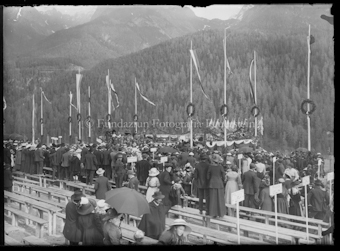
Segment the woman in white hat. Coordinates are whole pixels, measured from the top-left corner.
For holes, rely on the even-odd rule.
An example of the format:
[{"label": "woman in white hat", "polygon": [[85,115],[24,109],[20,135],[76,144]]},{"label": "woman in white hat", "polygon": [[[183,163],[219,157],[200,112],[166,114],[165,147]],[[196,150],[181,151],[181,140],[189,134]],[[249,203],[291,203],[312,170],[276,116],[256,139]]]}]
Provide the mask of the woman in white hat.
[{"label": "woman in white hat", "polygon": [[164,231],[159,238],[159,244],[170,245],[181,245],[185,244],[186,241],[187,243],[187,235],[191,232],[191,228],[190,228],[185,220],[181,219],[177,219],[171,224],[170,229]]},{"label": "woman in white hat", "polygon": [[160,183],[158,177],[155,176],[159,175],[159,170],[158,172],[157,168],[151,168],[149,171],[149,176],[146,181],[147,190],[146,195],[146,199],[148,202],[149,203],[154,199],[152,196],[156,191],[160,191],[159,190]]}]

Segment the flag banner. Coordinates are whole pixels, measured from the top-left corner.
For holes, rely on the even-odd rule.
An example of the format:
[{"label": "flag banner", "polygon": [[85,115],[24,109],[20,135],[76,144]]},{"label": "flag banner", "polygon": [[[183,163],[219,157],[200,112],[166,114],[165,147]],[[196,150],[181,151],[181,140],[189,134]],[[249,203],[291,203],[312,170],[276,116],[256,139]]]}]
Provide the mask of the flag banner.
[{"label": "flag banner", "polygon": [[[114,102],[111,102],[112,111],[116,111],[114,110],[119,106],[115,107],[113,103]],[[112,92],[110,92],[110,100],[112,101]]]},{"label": "flag banner", "polygon": [[76,109],[77,110],[78,110],[76,106],[72,104],[74,103],[72,103],[73,95],[71,91],[70,94],[70,105]]},{"label": "flag banner", "polygon": [[201,78],[199,72],[199,66],[196,53],[195,51],[190,49],[190,51],[189,49],[192,58],[198,75],[200,87],[201,87],[201,90],[205,97],[211,102],[212,102],[205,92],[205,91],[202,85]]},{"label": "flag banner", "polygon": [[47,98],[45,95],[43,89],[42,91],[42,87],[41,90],[42,94],[47,102],[51,104],[51,103]]},{"label": "flag banner", "polygon": [[79,114],[80,112],[80,107],[81,103],[80,96],[80,84],[82,79],[82,75],[80,74],[76,74],[76,88],[77,104],[77,109]]},{"label": "flag banner", "polygon": [[4,111],[7,107],[7,104],[5,98],[3,96],[3,109]]},{"label": "flag banner", "polygon": [[310,40],[309,38],[310,42],[310,46],[311,45],[315,42],[315,39],[313,35],[310,35]]},{"label": "flag banner", "polygon": [[226,41],[227,40],[223,39],[224,49],[224,53],[226,61],[226,65],[228,69],[229,74],[233,74],[233,72],[231,70],[230,65],[228,59],[226,55]]},{"label": "flag banner", "polygon": [[252,74],[251,75],[252,68],[254,61],[255,60],[252,60],[250,66],[249,73],[250,87],[250,91],[251,99],[252,99],[254,104],[256,105],[254,91],[253,87]]},{"label": "flag banner", "polygon": [[154,103],[147,98],[141,93],[139,85],[136,81],[136,80],[135,78],[135,83],[136,87],[138,90],[138,91],[142,98],[152,105],[156,106]]},{"label": "flag banner", "polygon": [[[111,89],[115,95],[117,103],[116,109],[117,108],[118,108],[120,104],[119,103],[118,94],[115,90],[113,85],[110,80],[110,85]],[[111,99],[112,101],[112,98]]]}]

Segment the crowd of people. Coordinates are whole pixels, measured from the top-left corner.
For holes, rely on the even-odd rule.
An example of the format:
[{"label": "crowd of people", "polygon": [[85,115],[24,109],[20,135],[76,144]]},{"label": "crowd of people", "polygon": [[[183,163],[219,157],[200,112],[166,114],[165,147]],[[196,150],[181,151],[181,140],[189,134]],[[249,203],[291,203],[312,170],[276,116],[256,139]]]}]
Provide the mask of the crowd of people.
[{"label": "crowd of people", "polygon": [[[181,198],[189,196],[199,198],[198,209],[202,215],[205,209],[205,214],[214,218],[226,215],[235,216],[235,208],[227,205],[231,203],[231,194],[243,188],[245,193],[245,199],[241,205],[268,211],[274,211],[274,201],[269,192],[269,186],[274,184],[283,183],[282,193],[277,195],[277,208],[279,213],[303,216],[305,212],[303,199],[307,199],[308,203],[309,217],[319,219],[325,219],[333,209],[327,205],[334,203],[321,180],[325,174],[323,167],[323,158],[320,153],[314,154],[310,152],[294,151],[288,156],[284,155],[279,152],[268,152],[261,148],[256,148],[251,151],[241,152],[237,148],[229,150],[225,148],[218,150],[200,146],[192,148],[185,142],[157,143],[150,140],[137,141],[130,138],[115,144],[52,144],[48,146],[37,142],[33,144],[29,142],[4,142],[4,162],[7,167],[30,174],[44,174],[43,167],[51,167],[53,171],[52,178],[74,181],[81,181],[95,187],[97,199],[104,199],[106,191],[110,190],[109,180],[114,180],[117,188],[124,186],[139,190],[139,184],[147,187],[146,198],[150,205],[154,207],[161,205],[165,207],[160,218],[163,222],[163,216],[172,205],[182,205]],[[148,232],[148,222],[153,224],[151,219],[144,219],[141,227],[146,236],[159,239],[165,228],[160,227],[156,234]],[[307,187],[308,193],[307,198],[301,190],[301,178],[310,175],[311,184]],[[112,225],[105,225],[105,229],[113,229],[116,221],[111,221]],[[136,156],[137,162],[128,162],[130,156]],[[118,214],[111,213],[109,219],[115,219]],[[96,207],[89,202],[88,208]],[[162,199],[156,203],[155,196]],[[157,148],[156,152],[151,152],[151,148]],[[81,225],[87,225],[81,219]],[[94,184],[94,176],[98,176]],[[167,157],[165,163],[162,157]],[[114,237],[105,237],[106,240]],[[203,198],[206,202],[204,208]],[[167,147],[166,151],[161,150]]]}]

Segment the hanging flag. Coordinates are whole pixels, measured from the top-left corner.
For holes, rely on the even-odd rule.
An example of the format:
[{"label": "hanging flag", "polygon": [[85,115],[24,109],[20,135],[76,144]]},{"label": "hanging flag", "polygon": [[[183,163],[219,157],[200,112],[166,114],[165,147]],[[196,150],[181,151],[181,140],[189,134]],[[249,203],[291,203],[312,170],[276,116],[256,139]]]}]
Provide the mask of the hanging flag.
[{"label": "hanging flag", "polygon": [[309,41],[309,53],[311,54],[310,44],[311,46],[315,41],[315,39],[313,35],[309,35],[311,36],[307,36],[307,40]]},{"label": "hanging flag", "polygon": [[51,103],[46,97],[44,93],[44,92],[41,87],[40,87],[42,94],[47,102],[51,104]]},{"label": "hanging flag", "polygon": [[[114,88],[113,84],[112,84],[110,80],[110,85],[111,89],[115,95],[116,97],[117,104],[116,108],[120,107],[119,106],[119,102],[118,95]],[[111,99],[112,101],[112,98]]]},{"label": "hanging flag", "polygon": [[80,98],[80,85],[83,75],[79,74],[76,74],[76,88],[77,104],[77,108],[79,114],[80,112],[81,101]]},{"label": "hanging flag", "polygon": [[263,116],[261,116],[261,120],[260,118],[258,125],[258,129],[260,130],[260,132],[262,136],[264,131],[263,120]]},{"label": "hanging flag", "polygon": [[152,105],[156,106],[154,103],[147,98],[141,93],[139,85],[136,81],[136,80],[135,78],[135,83],[136,87],[138,90],[138,91],[142,98]]},{"label": "hanging flag", "polygon": [[233,72],[231,70],[228,59],[226,55],[226,41],[227,40],[223,39],[224,47],[224,53],[226,61],[226,65],[228,69],[229,74],[233,74]]},{"label": "hanging flag", "polygon": [[76,106],[72,104],[74,103],[72,103],[73,95],[71,91],[70,92],[70,105],[76,109],[77,110],[78,110]]},{"label": "hanging flag", "polygon": [[198,75],[200,87],[201,87],[201,90],[205,97],[211,102],[212,102],[205,92],[205,91],[202,85],[201,78],[199,72],[199,65],[196,53],[195,51],[190,49],[190,54],[192,58]]},{"label": "hanging flag", "polygon": [[252,67],[254,62],[254,58],[251,62],[249,72],[250,87],[250,91],[251,99],[252,99],[254,104],[256,105],[254,92],[253,85],[252,76],[251,71],[252,73]]},{"label": "hanging flag", "polygon": [[7,104],[5,98],[3,96],[3,109],[4,111],[7,107]]}]

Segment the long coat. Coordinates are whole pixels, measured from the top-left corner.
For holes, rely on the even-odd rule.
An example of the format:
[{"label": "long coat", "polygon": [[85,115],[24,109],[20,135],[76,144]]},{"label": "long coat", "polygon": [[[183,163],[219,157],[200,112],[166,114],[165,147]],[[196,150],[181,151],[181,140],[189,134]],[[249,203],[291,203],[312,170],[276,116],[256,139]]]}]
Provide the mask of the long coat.
[{"label": "long coat", "polygon": [[170,206],[163,205],[159,205],[157,206],[154,201],[153,201],[149,203],[150,213],[151,214],[144,214],[137,228],[143,231],[144,231],[145,235],[151,238],[156,239],[158,240],[160,236],[165,229],[165,220],[167,211],[170,209]]},{"label": "long coat", "polygon": [[100,168],[101,165],[104,165],[102,164],[103,160],[103,154],[102,152],[98,150],[94,150],[93,153],[96,157],[97,159],[97,164]]},{"label": "long coat", "polygon": [[265,187],[261,190],[259,198],[260,200],[261,201],[259,206],[261,210],[269,211],[272,212],[274,207],[273,199],[270,196],[269,189],[268,185],[267,187]]},{"label": "long coat", "polygon": [[67,152],[62,155],[62,159],[61,159],[62,161],[61,166],[64,167],[69,167],[70,165],[70,161],[72,154],[69,150],[68,152]]},{"label": "long coat", "polygon": [[70,170],[74,171],[73,172],[71,175],[75,174],[79,174],[81,170],[80,163],[81,163],[79,158],[76,156],[72,156],[69,162],[70,164]]},{"label": "long coat", "polygon": [[163,203],[168,206],[171,205],[171,202],[169,198],[169,194],[171,189],[172,183],[171,179],[170,174],[169,172],[165,170],[160,174],[159,175],[159,180],[160,184],[159,189],[165,197],[164,196]]},{"label": "long coat", "polygon": [[103,240],[104,236],[102,225],[100,221],[100,219],[98,215],[94,213],[89,213],[91,214],[83,215],[79,215],[78,217],[78,221],[80,228],[82,232],[82,245],[104,245],[104,244]]},{"label": "long coat", "polygon": [[26,173],[29,173],[30,158],[29,154],[29,150],[27,149],[23,149],[22,152],[22,171]]},{"label": "long coat", "polygon": [[108,178],[107,178],[103,176],[100,176],[96,179],[94,188],[95,192],[96,199],[105,199],[105,193],[110,190],[111,190],[111,184],[110,186],[109,182]]},{"label": "long coat", "polygon": [[256,180],[257,176],[255,172],[251,170],[250,170],[246,172],[245,172],[242,177],[242,181],[243,185],[244,193],[249,195],[253,195],[258,191],[257,186],[257,184]]},{"label": "long coat", "polygon": [[326,205],[329,205],[329,196],[328,192],[321,190],[322,189],[318,186],[311,190],[310,190],[307,196],[308,205],[309,204],[311,204],[314,212],[320,212],[324,211],[323,208],[323,203],[325,202]]},{"label": "long coat", "polygon": [[102,152],[102,165],[107,166],[111,166],[111,162],[110,151],[108,150],[106,150]]},{"label": "long coat", "polygon": [[68,202],[68,203],[65,210],[66,218],[64,227],[63,231],[64,237],[68,240],[72,242],[81,242],[82,240],[82,233],[79,227],[78,226],[78,218],[77,205],[72,202]]},{"label": "long coat", "polygon": [[34,161],[37,162],[43,162],[44,158],[42,150],[39,148],[35,150],[34,155]]},{"label": "long coat", "polygon": [[58,166],[61,165],[62,157],[63,154],[67,151],[65,147],[60,147],[56,152],[56,161]]},{"label": "long coat", "polygon": [[224,172],[223,167],[220,165],[210,164],[207,173],[208,184],[209,194],[209,206],[208,204],[209,211],[209,215],[212,216],[223,216],[226,214],[226,210],[224,194],[224,187],[223,180],[225,175]]},{"label": "long coat", "polygon": [[196,181],[197,179],[197,188],[207,188],[208,184],[207,179],[207,173],[209,166],[210,165],[206,162],[201,162],[197,164],[194,173],[194,177]]},{"label": "long coat", "polygon": [[97,165],[97,161],[96,157],[93,153],[89,152],[85,155],[84,161],[84,165],[86,170],[96,170]]},{"label": "long coat", "polygon": [[148,173],[152,166],[151,165],[147,160],[141,160],[136,163],[137,177],[141,184],[144,185],[148,177]]}]

